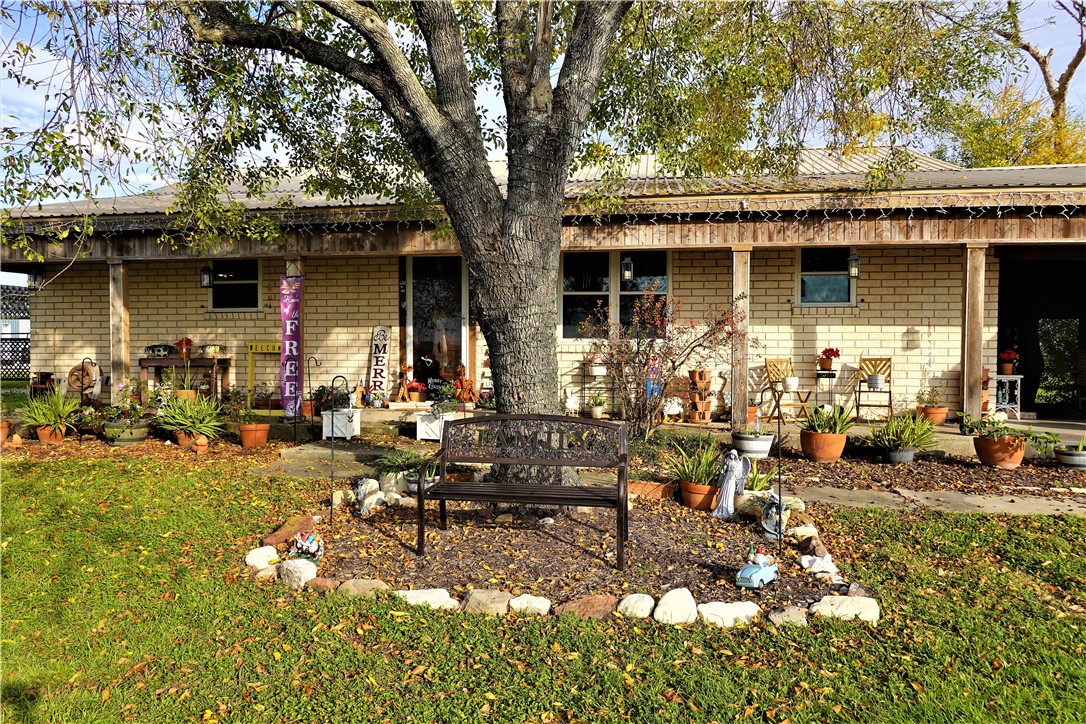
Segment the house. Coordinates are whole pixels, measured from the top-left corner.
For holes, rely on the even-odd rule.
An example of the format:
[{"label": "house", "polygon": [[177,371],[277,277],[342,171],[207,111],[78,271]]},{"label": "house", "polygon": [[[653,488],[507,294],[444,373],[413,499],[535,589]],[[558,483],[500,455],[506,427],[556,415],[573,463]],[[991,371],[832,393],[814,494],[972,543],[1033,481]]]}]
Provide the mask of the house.
[{"label": "house", "polygon": [[[1020,351],[1019,373],[1035,376],[1038,319],[1079,319],[1078,347],[1086,350],[1086,297],[1079,286],[1086,273],[1086,166],[963,169],[915,153],[915,167],[892,190],[866,191],[863,173],[882,151],[842,158],[826,151],[810,150],[793,178],[684,179],[660,173],[649,156],[631,165],[620,211],[595,224],[577,199],[599,180],[591,169],[573,174],[567,188],[557,336],[562,384],[578,392],[606,381],[588,377],[582,363],[589,344],[579,337],[579,320],[600,301],[617,314],[629,304],[639,282],[652,279],[696,316],[712,303],[740,298],[747,332],[759,345],[740,348],[715,382],[721,409],[731,403],[736,421],[763,384],[765,358],[791,357],[804,386],[815,388],[815,357],[824,346],[841,349],[840,374],[821,388],[818,401],[850,404],[860,356],[892,357],[895,408],[908,407],[921,387],[943,385],[952,408],[981,412],[983,369],[994,369],[999,349]],[[88,214],[97,214],[94,236],[79,249],[71,239],[38,243],[46,263],[29,266],[5,246],[0,252],[5,269],[61,275],[32,297],[32,370],[63,374],[86,356],[99,361],[115,376],[138,369],[145,348],[186,338],[226,346],[232,382],[246,383],[245,359],[250,356],[256,379],[277,379],[278,357],[248,353],[248,342],[280,339],[279,277],[302,275],[301,356],[320,361],[319,376],[302,384],[312,387],[340,374],[365,383],[370,371],[370,343],[376,327],[389,327],[391,377],[402,360],[417,367],[464,362],[470,376],[486,384],[485,343],[467,314],[468,276],[454,240],[386,199],[366,198],[332,204],[288,183],[273,196],[289,195],[294,208],[280,209],[260,199],[243,200],[254,213],[272,214],[283,225],[284,239],[276,244],[242,240],[206,258],[158,244],[173,189],[95,202],[49,204],[15,214],[30,230],[59,229]],[[632,262],[634,285],[620,283],[622,262]],[[200,287],[201,270],[214,276],[211,288]],[[849,258],[859,262],[858,277],[849,273]],[[503,178],[504,165],[494,162],[495,178]]]}]

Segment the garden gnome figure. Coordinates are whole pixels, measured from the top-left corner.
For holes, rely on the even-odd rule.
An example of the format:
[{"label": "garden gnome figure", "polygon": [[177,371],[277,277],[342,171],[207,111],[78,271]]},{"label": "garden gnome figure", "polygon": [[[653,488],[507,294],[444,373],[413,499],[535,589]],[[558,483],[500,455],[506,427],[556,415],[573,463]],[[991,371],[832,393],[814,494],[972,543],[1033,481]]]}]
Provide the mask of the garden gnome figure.
[{"label": "garden gnome figure", "polygon": [[724,520],[731,519],[734,514],[734,504],[736,496],[743,493],[745,481],[751,470],[751,461],[744,456],[740,457],[733,448],[727,452],[723,466],[718,477],[717,486],[720,490],[719,500],[716,507],[712,512],[712,516]]}]

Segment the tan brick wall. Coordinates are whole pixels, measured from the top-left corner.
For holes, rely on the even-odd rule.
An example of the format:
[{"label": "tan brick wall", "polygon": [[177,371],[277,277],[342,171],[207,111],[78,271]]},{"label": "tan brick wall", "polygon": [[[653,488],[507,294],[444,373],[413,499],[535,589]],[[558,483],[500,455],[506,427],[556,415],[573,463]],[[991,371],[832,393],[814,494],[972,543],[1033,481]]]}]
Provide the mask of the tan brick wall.
[{"label": "tan brick wall", "polygon": [[32,294],[30,303],[31,337],[31,373],[54,372],[59,379],[88,356],[108,371],[110,355],[108,296],[108,268],[106,263],[75,264],[67,269],[59,265],[46,266],[44,278],[51,281],[42,289]]}]

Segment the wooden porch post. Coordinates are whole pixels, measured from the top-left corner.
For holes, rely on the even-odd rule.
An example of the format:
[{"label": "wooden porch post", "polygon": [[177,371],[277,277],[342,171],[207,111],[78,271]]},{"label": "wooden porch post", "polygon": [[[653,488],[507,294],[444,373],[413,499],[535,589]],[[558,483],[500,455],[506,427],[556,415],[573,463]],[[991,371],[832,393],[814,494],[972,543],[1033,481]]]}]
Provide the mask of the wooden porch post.
[{"label": "wooden porch post", "polygon": [[751,246],[738,246],[732,248],[732,291],[736,316],[735,325],[735,337],[732,348],[731,383],[731,428],[734,432],[743,430],[747,422],[749,366],[748,350],[750,273]]},{"label": "wooden porch post", "polygon": [[111,382],[114,388],[130,376],[130,347],[127,272],[127,265],[123,260],[112,258],[108,260],[109,294],[110,367]]},{"label": "wooden porch post", "polygon": [[964,412],[975,417],[980,415],[982,401],[981,390],[983,355],[984,305],[987,243],[969,243],[964,248],[964,277],[962,331],[962,403]]}]

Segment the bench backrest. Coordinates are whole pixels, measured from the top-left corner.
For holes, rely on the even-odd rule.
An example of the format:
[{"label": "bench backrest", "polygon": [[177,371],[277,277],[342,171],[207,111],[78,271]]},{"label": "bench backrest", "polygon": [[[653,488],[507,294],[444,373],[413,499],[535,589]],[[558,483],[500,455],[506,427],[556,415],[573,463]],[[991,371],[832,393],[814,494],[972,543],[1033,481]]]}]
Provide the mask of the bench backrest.
[{"label": "bench backrest", "polygon": [[550,415],[488,415],[471,418],[450,420],[445,423],[443,437],[443,450],[447,462],[593,467],[621,467],[627,465],[627,428],[625,423]]}]

